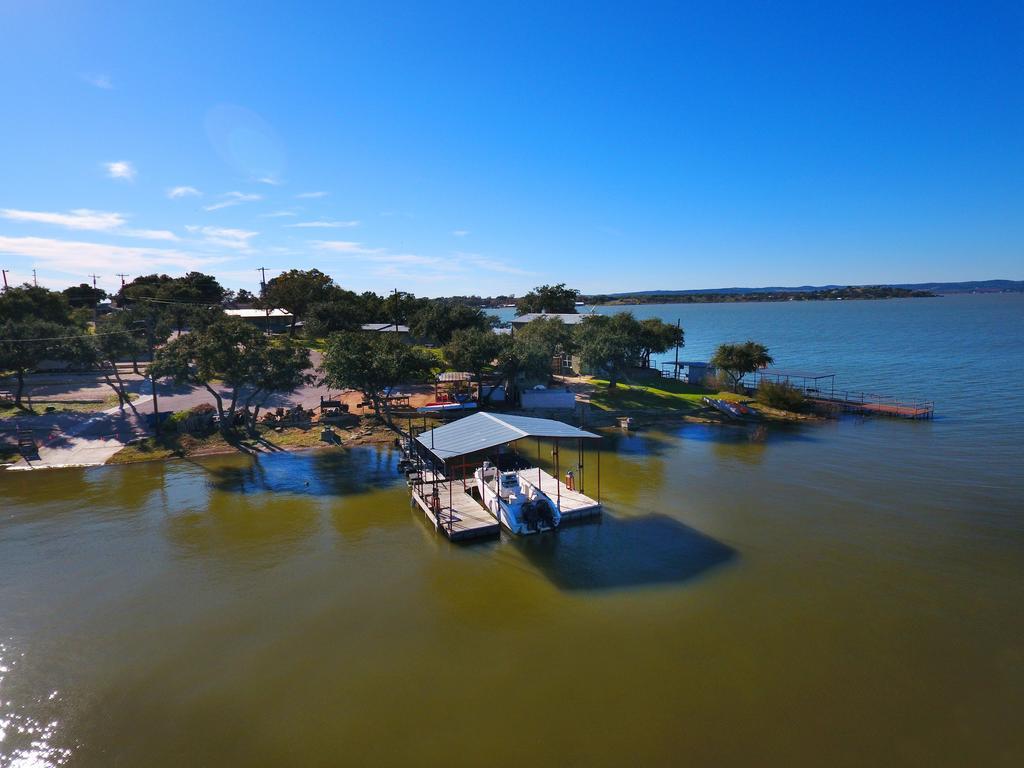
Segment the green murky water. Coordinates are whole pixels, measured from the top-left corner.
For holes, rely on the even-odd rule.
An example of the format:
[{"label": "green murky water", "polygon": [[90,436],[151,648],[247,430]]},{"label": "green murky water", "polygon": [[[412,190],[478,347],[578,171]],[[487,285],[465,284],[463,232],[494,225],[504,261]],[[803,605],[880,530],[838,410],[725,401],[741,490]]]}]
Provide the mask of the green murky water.
[{"label": "green murky water", "polygon": [[[1024,701],[1024,526],[1021,501],[1020,416],[999,417],[960,393],[969,375],[933,387],[942,419],[921,423],[852,420],[794,428],[748,429],[695,425],[609,437],[602,463],[603,520],[548,536],[451,546],[412,509],[390,448],[368,448],[92,469],[0,476],[0,765],[165,766],[198,765],[1018,765],[1024,758],[1020,716]],[[1017,355],[1012,328],[991,334],[989,348],[1000,343]],[[913,312],[937,312],[935,304],[910,305]]]}]

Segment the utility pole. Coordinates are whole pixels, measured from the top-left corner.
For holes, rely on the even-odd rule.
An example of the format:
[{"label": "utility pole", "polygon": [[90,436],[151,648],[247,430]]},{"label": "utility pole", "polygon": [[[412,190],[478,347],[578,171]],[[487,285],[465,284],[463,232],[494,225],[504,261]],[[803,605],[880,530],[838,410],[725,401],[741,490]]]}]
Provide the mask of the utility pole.
[{"label": "utility pole", "polygon": [[1,270],[3,279],[3,290],[6,291],[10,288],[7,281],[7,275],[9,270],[4,269]]},{"label": "utility pole", "polygon": [[[677,343],[675,350],[675,367],[674,376],[677,381],[680,377],[679,366],[679,344]],[[677,318],[677,329],[681,329],[681,320]]]},{"label": "utility pole", "polygon": [[38,287],[37,275],[37,271],[34,267],[32,271],[33,273],[33,283],[35,287]]},{"label": "utility pole", "polygon": [[125,279],[128,275],[124,273],[117,273],[116,277],[117,276],[121,278],[121,288],[125,287],[126,284]]},{"label": "utility pole", "polygon": [[[155,344],[155,318],[151,315],[144,320],[132,324],[137,327],[141,325],[145,334],[151,365],[155,360],[155,356],[154,352]],[[161,434],[161,429],[158,404],[156,376],[150,370],[150,374],[152,393],[155,437],[159,438]]]},{"label": "utility pole", "polygon": [[[94,327],[98,322],[98,299],[94,303]],[[96,282],[99,276],[93,274],[89,276],[92,277],[94,292],[97,287]]]},{"label": "utility pole", "polygon": [[[261,272],[261,286],[260,299],[262,300],[265,294],[266,288],[266,279],[265,277],[266,267],[260,267],[256,270]],[[266,327],[265,332],[267,336],[271,336],[270,310],[271,311],[269,307],[265,307],[266,319]]]}]

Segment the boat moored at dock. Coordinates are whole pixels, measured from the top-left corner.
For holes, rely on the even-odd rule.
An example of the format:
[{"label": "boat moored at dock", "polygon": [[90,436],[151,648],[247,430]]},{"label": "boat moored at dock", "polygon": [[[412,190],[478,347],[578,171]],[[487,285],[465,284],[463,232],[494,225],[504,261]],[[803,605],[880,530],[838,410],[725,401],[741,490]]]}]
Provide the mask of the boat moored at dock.
[{"label": "boat moored at dock", "polygon": [[[556,420],[488,413],[478,413],[407,438],[405,465],[412,498],[435,526],[454,541],[498,535],[501,527],[518,536],[555,530],[564,522],[600,514],[600,451],[597,455],[597,500],[586,495],[583,440],[600,440],[600,436]],[[550,440],[555,475],[525,463],[514,446],[524,438],[536,438],[539,456],[541,440]],[[577,464],[568,467],[564,483],[560,478],[559,448],[563,440],[577,441]]]},{"label": "boat moored at dock", "polygon": [[482,504],[499,522],[514,534],[522,535],[552,530],[558,527],[561,517],[558,507],[533,483],[516,471],[501,471],[486,460],[481,467],[474,472],[477,490]]}]

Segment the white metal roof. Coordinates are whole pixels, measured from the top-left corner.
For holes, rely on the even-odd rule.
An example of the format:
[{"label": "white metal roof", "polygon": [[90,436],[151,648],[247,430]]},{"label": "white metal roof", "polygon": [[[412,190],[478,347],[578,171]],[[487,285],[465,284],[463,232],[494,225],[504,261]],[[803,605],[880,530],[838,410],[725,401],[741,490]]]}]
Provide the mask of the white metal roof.
[{"label": "white metal roof", "polygon": [[[268,314],[267,310],[263,309],[249,308],[241,309],[225,309],[225,315],[243,318],[266,318]],[[273,309],[269,311],[269,316],[275,318],[288,317],[292,317],[292,314],[282,309]]]},{"label": "white metal roof", "polygon": [[416,440],[442,461],[529,437],[577,439],[599,439],[600,435],[593,434],[556,420],[503,414],[478,413],[423,433]]},{"label": "white metal roof", "polygon": [[588,314],[568,313],[526,313],[528,314],[517,315],[511,322],[518,324],[524,324],[539,318],[558,319],[568,325],[572,325],[580,323]]},{"label": "white metal roof", "polygon": [[409,333],[409,326],[392,323],[366,323],[361,326],[364,331],[390,332],[405,333]]}]

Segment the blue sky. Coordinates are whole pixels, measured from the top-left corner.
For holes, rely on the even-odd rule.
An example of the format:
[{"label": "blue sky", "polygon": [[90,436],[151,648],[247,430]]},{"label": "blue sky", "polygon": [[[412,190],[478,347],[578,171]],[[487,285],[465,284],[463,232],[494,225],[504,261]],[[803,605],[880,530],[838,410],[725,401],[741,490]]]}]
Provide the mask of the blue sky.
[{"label": "blue sky", "polygon": [[36,268],[43,283],[59,288],[97,273],[106,288],[118,285],[117,273],[209,271],[233,288],[258,286],[258,268],[321,268],[353,290],[406,290],[422,295],[522,293],[540,282],[566,282],[587,292],[672,288],[1024,278],[1024,7],[1018,2],[974,3],[361,3],[64,2],[15,0],[0,4],[0,264],[21,282]]}]

